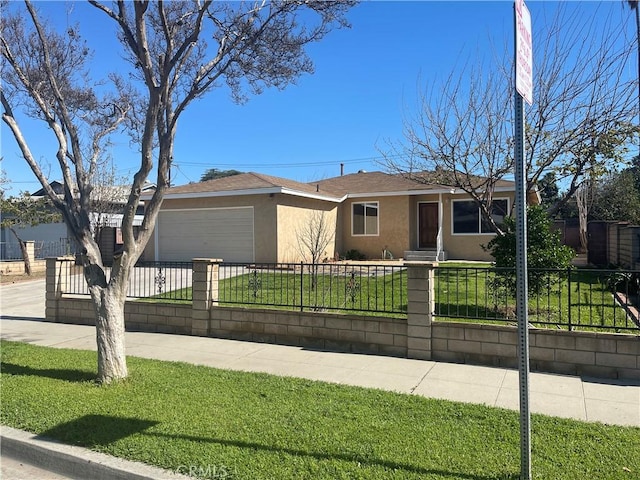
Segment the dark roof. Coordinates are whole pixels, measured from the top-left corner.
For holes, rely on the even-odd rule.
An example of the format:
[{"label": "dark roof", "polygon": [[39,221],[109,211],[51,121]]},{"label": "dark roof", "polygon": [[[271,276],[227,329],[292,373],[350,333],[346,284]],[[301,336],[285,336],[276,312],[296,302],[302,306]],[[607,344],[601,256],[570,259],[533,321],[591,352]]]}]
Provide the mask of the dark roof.
[{"label": "dark roof", "polygon": [[192,183],[172,188],[167,191],[165,195],[213,192],[253,190],[275,188],[281,188],[306,193],[318,193],[316,186],[279,177],[272,176],[251,172],[214,179],[203,182]]},{"label": "dark roof", "polygon": [[[49,183],[49,185],[53,190],[56,195],[63,195],[64,193],[64,186],[61,182],[55,181]],[[47,195],[47,194],[44,188],[42,188],[30,195],[34,197],[45,196]]]},{"label": "dark roof", "polygon": [[336,195],[373,193],[396,192],[408,192],[414,190],[436,190],[440,189],[451,188],[440,184],[427,184],[410,179],[400,175],[389,174],[382,172],[359,172],[318,181],[312,183],[319,186],[320,191],[325,191],[330,192]]},{"label": "dark roof", "polygon": [[[455,172],[436,169],[436,171],[423,171],[404,174],[399,174],[420,183],[427,184],[433,184],[448,185],[452,186],[458,184],[455,178]],[[464,181],[474,183],[478,188],[487,183],[488,178],[475,175],[467,175],[463,173],[458,173],[459,177]],[[511,181],[499,179],[494,183],[494,187],[515,188],[515,183]]]},{"label": "dark roof", "polygon": [[[430,174],[424,172],[412,175],[390,174],[382,172],[360,172],[307,183],[303,183],[283,178],[253,172],[249,172],[170,188],[164,196],[191,194],[226,192],[239,192],[252,193],[251,190],[284,189],[303,194],[318,195],[339,199],[349,194],[354,195],[372,193],[403,193],[451,190],[456,188],[443,182],[433,182],[437,178]],[[495,186],[513,188],[515,183],[501,180],[497,182]],[[447,180],[443,176],[438,176],[437,180]]]}]

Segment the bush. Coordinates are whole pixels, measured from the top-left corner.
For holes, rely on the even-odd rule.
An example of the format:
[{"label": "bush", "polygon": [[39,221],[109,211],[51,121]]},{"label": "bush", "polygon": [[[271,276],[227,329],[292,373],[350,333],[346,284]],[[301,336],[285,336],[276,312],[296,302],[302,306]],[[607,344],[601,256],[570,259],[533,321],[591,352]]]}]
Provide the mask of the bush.
[{"label": "bush", "polygon": [[366,260],[366,255],[365,255],[358,250],[356,249],[351,249],[345,253],[345,259],[348,260],[354,260],[358,261],[362,260]]},{"label": "bush", "polygon": [[[529,292],[538,293],[548,286],[553,282],[552,278],[558,279],[562,274],[557,274],[553,276],[543,275],[535,270],[566,270],[572,267],[571,262],[575,255],[573,249],[562,244],[559,232],[552,230],[550,221],[543,207],[535,205],[529,207],[527,211],[527,244],[528,284]],[[511,217],[506,217],[504,235],[498,235],[489,242],[486,248],[495,259],[495,266],[499,268],[516,268],[516,236],[515,219]],[[500,283],[514,294],[516,287],[515,274],[500,275]]]},{"label": "bush", "polygon": [[613,272],[608,276],[606,281],[609,289],[613,292],[618,292],[636,296],[640,291],[640,274],[636,272]]}]

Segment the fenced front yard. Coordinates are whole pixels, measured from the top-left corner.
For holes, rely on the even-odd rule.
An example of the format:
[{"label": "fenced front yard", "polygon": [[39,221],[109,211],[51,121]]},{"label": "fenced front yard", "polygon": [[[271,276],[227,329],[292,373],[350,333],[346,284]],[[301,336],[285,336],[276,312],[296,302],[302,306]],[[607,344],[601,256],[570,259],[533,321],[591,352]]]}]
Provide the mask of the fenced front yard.
[{"label": "fenced front yard", "polygon": [[[137,267],[131,277],[130,298],[125,305],[126,329],[288,344],[314,348],[391,355],[420,359],[475,363],[511,367],[517,366],[518,344],[514,320],[515,302],[509,290],[512,272],[483,267],[451,264],[437,266],[415,262],[377,265],[367,264],[286,265],[225,264],[215,260],[198,259],[186,265],[146,264]],[[531,347],[530,358],[532,370],[616,378],[640,378],[640,331],[635,323],[634,272],[577,271],[533,273],[537,287],[530,297],[529,307]],[[94,324],[95,313],[90,299],[82,290],[85,280],[77,274],[74,259],[47,259],[46,320],[56,322]]]},{"label": "fenced front yard", "polygon": [[[218,291],[214,299],[218,304],[288,309],[311,312],[341,312],[368,315],[384,315],[401,318],[406,317],[408,300],[406,267],[402,265],[374,264],[234,264],[222,263],[219,267]],[[530,271],[530,284],[535,287],[529,294],[528,312],[530,324],[537,328],[628,333],[640,333],[638,314],[638,280],[640,272],[615,270],[584,269]],[[444,263],[435,268],[434,290],[435,306],[433,313],[436,320],[447,321],[451,320],[495,324],[515,324],[514,270]],[[174,303],[190,303],[192,299],[192,262],[144,262],[135,267],[130,280],[129,297]],[[88,294],[83,275],[70,275],[69,294]]]}]

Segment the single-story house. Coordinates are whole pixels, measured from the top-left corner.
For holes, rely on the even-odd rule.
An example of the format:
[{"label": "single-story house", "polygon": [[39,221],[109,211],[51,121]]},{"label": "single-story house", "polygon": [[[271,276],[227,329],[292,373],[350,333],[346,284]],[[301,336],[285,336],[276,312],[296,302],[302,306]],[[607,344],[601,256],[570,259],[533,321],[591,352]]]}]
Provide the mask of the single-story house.
[{"label": "single-story house", "polygon": [[[247,173],[174,187],[166,192],[156,223],[154,234],[144,253],[144,260],[171,261],[188,261],[194,258],[220,258],[228,262],[296,262],[309,259],[298,240],[314,217],[321,216],[331,229],[330,242],[321,256],[328,259],[342,257],[348,252],[356,250],[370,259],[382,258],[491,260],[490,255],[482,248],[494,235],[482,221],[478,207],[465,192],[450,186],[424,183],[401,176],[379,172],[360,172],[309,183],[303,183],[257,173]],[[493,214],[498,221],[511,211],[515,194],[515,182],[499,181],[494,189]],[[536,193],[527,200],[535,204],[539,201]]]}]

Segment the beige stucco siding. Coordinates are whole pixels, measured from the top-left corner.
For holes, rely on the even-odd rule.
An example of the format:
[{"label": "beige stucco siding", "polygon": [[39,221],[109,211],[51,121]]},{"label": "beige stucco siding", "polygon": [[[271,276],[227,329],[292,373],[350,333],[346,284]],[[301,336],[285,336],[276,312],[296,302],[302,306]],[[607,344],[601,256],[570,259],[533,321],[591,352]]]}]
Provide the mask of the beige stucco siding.
[{"label": "beige stucco siding", "polygon": [[278,262],[289,262],[310,261],[311,253],[301,245],[299,238],[310,231],[313,220],[317,221],[321,216],[329,231],[327,247],[320,254],[320,260],[332,259],[336,251],[336,240],[337,214],[338,208],[337,204],[318,200],[291,197],[282,195],[278,201],[277,212],[277,223],[278,227],[277,238]]},{"label": "beige stucco siding", "polygon": [[[443,247],[446,252],[449,259],[460,260],[493,261],[494,259],[491,254],[483,249],[495,236],[493,233],[483,234],[453,234],[453,209],[452,205],[454,200],[470,200],[471,196],[443,194]],[[509,211],[513,208],[514,193],[508,193],[495,192],[494,199],[507,199]]]},{"label": "beige stucco siding", "polygon": [[[491,255],[482,248],[493,238],[495,234],[453,234],[452,204],[454,200],[471,199],[465,195],[441,194],[373,196],[358,198],[350,198],[339,204],[332,202],[284,194],[244,195],[176,199],[165,198],[162,210],[195,210],[241,207],[252,207],[254,214],[254,250],[256,262],[295,262],[308,259],[301,256],[298,235],[308,224],[313,212],[324,212],[326,219],[333,227],[335,234],[321,258],[331,258],[337,253],[343,256],[350,250],[355,249],[372,259],[380,259],[385,248],[396,258],[401,258],[406,250],[418,250],[418,206],[420,202],[442,202],[441,210],[442,214],[441,223],[442,246],[449,259],[474,260],[492,260]],[[360,235],[353,233],[352,217],[353,203],[376,203],[378,208],[377,233]],[[151,260],[155,258],[155,243],[153,235],[144,253],[144,259]],[[496,192],[495,198],[507,198],[510,210],[513,206],[514,192]],[[529,197],[529,203],[538,203],[534,194]],[[367,228],[371,227],[373,219],[367,218]]]},{"label": "beige stucco siding", "polygon": [[[341,205],[340,220],[341,235],[342,239],[340,255],[344,256],[347,251],[355,249],[372,259],[381,259],[383,250],[387,248],[396,259],[403,256],[404,251],[409,249],[410,209],[410,196],[383,196],[352,199],[347,200]],[[378,235],[353,235],[352,228],[352,204],[365,202],[378,202]]]}]

